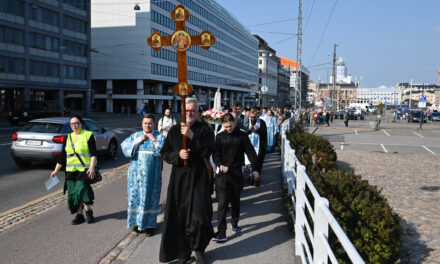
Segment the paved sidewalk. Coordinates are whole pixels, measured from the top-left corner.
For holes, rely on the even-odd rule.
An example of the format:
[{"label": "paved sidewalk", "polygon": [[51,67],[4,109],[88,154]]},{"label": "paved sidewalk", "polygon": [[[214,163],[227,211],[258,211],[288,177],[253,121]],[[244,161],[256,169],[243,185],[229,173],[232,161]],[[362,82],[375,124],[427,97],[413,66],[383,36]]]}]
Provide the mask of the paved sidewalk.
[{"label": "paved sidewalk", "polygon": [[[280,154],[276,152],[266,155],[262,177],[262,184],[258,188],[247,186],[242,191],[240,225],[242,229],[240,233],[233,234],[228,220],[228,242],[221,244],[212,241],[207,249],[206,254],[207,263],[290,263],[295,263],[294,248],[294,236],[288,229],[286,221],[286,213],[281,195],[282,184]],[[159,263],[159,251],[161,236],[161,224],[159,224],[156,236],[147,238],[143,235],[131,234],[114,249],[119,255],[110,260],[108,254],[100,263]],[[216,209],[217,203],[214,203],[214,212],[213,223],[216,228]],[[158,219],[163,222],[163,214]]]}]

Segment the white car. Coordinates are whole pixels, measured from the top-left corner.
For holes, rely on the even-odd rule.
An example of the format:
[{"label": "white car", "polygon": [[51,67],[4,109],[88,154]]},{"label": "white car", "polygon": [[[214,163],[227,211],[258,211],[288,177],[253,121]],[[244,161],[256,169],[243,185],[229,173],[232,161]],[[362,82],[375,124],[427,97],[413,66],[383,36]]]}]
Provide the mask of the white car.
[{"label": "white car", "polygon": [[[72,133],[69,122],[70,122],[70,117],[49,117],[47,118],[35,119],[31,121],[18,131],[12,135],[11,154],[16,164],[20,167],[25,167],[30,166],[31,162],[36,161],[56,161],[61,153],[63,144],[67,138],[68,134]],[[116,157],[118,149],[118,139],[116,134],[101,127],[91,119],[84,118],[84,129],[92,131],[96,139],[96,145],[98,154],[106,154],[111,158]]]}]

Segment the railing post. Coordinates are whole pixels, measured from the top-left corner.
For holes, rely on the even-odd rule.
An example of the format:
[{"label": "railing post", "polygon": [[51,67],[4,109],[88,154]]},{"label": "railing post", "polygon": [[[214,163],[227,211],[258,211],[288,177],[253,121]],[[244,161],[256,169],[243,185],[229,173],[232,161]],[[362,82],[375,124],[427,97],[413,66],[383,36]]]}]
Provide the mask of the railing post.
[{"label": "railing post", "polygon": [[304,236],[298,235],[303,232],[303,227],[306,220],[304,217],[305,213],[304,214],[305,208],[305,186],[306,184],[303,173],[306,171],[300,168],[304,166],[297,166],[296,175],[296,191],[295,195],[296,199],[295,214],[295,239],[296,243],[295,248],[296,252],[302,252],[301,244],[307,245],[307,241],[302,241]]},{"label": "railing post", "polygon": [[315,199],[314,206],[314,217],[315,215],[314,224],[314,238],[313,245],[314,263],[324,264],[328,264],[328,254],[326,250],[326,246],[323,240],[323,236],[328,240],[328,235],[329,223],[327,218],[323,211],[323,206],[328,208],[329,204],[328,200],[324,198],[320,197]]}]

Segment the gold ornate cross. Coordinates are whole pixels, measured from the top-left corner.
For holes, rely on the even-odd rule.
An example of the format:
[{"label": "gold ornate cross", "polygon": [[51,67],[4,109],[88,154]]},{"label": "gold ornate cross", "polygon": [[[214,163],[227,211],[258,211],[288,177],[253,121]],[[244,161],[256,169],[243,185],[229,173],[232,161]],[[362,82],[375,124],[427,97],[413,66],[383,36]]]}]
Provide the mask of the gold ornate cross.
[{"label": "gold ornate cross", "polygon": [[[192,86],[188,84],[187,69],[187,61],[186,50],[192,45],[199,45],[204,49],[208,49],[216,42],[216,38],[207,30],[202,31],[200,35],[192,36],[185,29],[185,22],[190,16],[189,11],[185,9],[183,5],[177,5],[174,10],[171,11],[171,18],[176,22],[176,31],[170,36],[161,36],[159,32],[155,31],[147,40],[148,44],[156,51],[160,50],[164,46],[172,46],[177,52],[178,83],[174,88],[174,92],[179,95],[181,99],[182,115],[182,122],[186,124],[186,114],[185,99],[192,91]],[[183,140],[183,148],[186,149],[186,138],[184,135]]]}]

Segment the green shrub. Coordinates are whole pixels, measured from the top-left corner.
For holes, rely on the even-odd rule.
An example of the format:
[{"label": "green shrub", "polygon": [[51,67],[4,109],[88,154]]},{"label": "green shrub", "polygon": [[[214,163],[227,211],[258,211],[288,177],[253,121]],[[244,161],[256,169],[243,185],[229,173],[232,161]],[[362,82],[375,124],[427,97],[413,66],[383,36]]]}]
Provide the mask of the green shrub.
[{"label": "green shrub", "polygon": [[[292,147],[296,152],[296,156],[306,168],[307,173],[321,196],[328,199],[331,211],[364,260],[368,263],[394,263],[397,259],[401,243],[400,235],[399,216],[394,213],[377,187],[369,185],[367,181],[352,172],[348,172],[337,169],[336,164],[337,156],[331,143],[323,138],[302,132],[300,127],[293,125],[287,135]],[[330,234],[330,244],[340,263],[350,263],[345,251],[334,235]],[[310,192],[306,191],[307,196],[310,197]]]},{"label": "green shrub", "polygon": [[[360,176],[341,170],[333,170],[320,175],[314,175],[312,180],[318,192],[329,200],[330,210],[347,235],[363,258],[368,263],[393,263],[397,259],[401,242],[400,237],[399,216],[393,212],[387,201],[376,187],[368,184],[368,181],[362,180]],[[333,235],[330,240],[330,244],[338,253],[339,263],[351,263],[344,255],[342,247]]]}]

